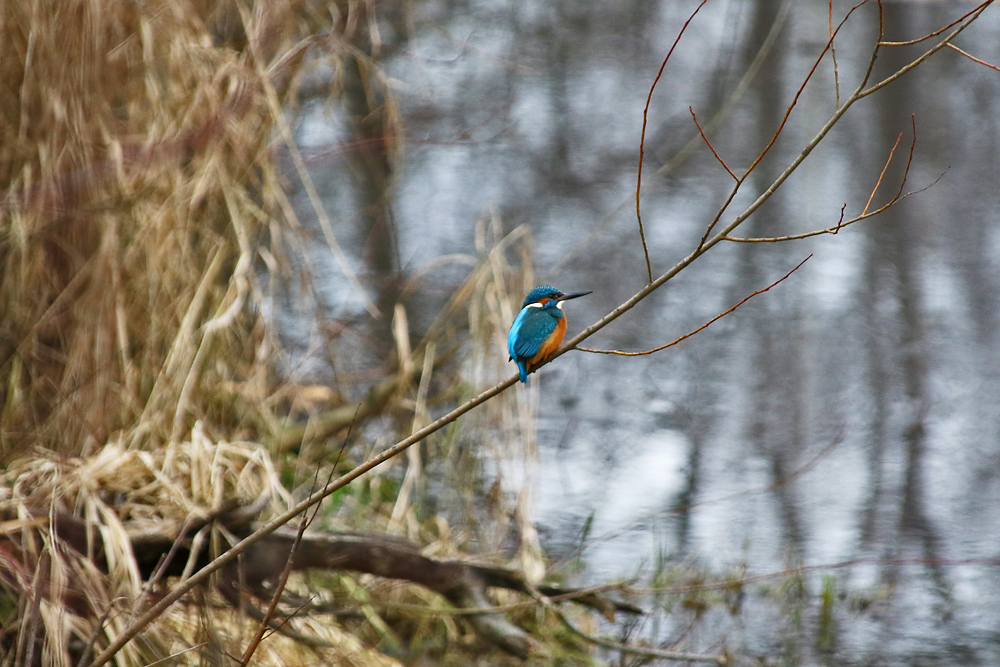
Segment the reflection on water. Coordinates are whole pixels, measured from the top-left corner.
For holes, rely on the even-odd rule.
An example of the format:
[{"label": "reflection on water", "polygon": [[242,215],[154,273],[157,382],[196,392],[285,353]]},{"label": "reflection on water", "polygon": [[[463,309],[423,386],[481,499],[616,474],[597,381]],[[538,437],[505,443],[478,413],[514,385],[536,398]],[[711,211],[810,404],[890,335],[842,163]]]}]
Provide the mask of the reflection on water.
[{"label": "reflection on water", "polygon": [[[878,204],[899,187],[915,114],[917,142],[906,190],[937,183],[876,218],[832,236],[779,245],[739,244],[718,248],[592,341],[595,346],[643,350],[670,341],[782,275],[811,252],[816,254],[794,277],[683,344],[654,356],[631,359],[573,353],[542,372],[537,519],[552,554],[570,548],[590,515],[593,522],[585,576],[596,581],[634,573],[660,555],[695,557],[717,569],[745,562],[753,573],[862,558],[864,564],[836,571],[841,587],[890,591],[878,607],[853,619],[836,652],[850,664],[996,664],[1000,659],[1000,570],[977,560],[996,557],[1000,532],[1000,362],[997,341],[1000,232],[996,174],[1000,172],[1000,74],[947,51],[857,107],[778,194],[741,229],[741,236],[775,236],[825,227],[862,209],[899,134],[903,136]],[[368,150],[362,165],[317,150],[358,135],[330,131],[331,116],[318,112],[304,119],[300,139],[322,156],[310,164],[330,210],[359,212],[336,229],[387,306],[397,296],[398,278],[430,258],[471,250],[473,222],[496,205],[507,227],[529,223],[536,238],[539,281],[596,293],[574,304],[571,329],[595,320],[642,286],[645,272],[632,204],[642,106],[662,56],[691,8],[690,3],[456,2],[428,0],[386,28],[384,58],[399,95],[407,142],[399,173],[391,174],[385,154]],[[732,185],[705,147],[684,153],[695,132],[688,106],[706,123],[722,110],[711,137],[716,150],[738,171],[768,141],[825,39],[827,4],[754,1],[709,4],[692,25],[654,95],[647,142],[643,211],[655,274],[688,253]],[[747,204],[772,181],[836,106],[832,67],[824,65],[806,90],[783,138],[733,205]],[[965,3],[887,3],[887,39],[922,35],[970,9]],[[837,52],[841,99],[852,90],[867,63],[873,11],[844,30]],[[719,635],[764,655],[785,640],[763,612]],[[1000,12],[992,9],[958,43],[988,61],[999,62]],[[321,276],[333,310],[359,309],[336,266]],[[884,75],[926,47],[885,49],[875,72]],[[422,299],[442,299],[462,274],[444,271]],[[385,130],[367,109],[354,109],[369,125],[354,129],[364,138]],[[730,97],[751,67],[757,71],[738,100]],[[394,177],[391,201],[380,200],[385,181]]]}]

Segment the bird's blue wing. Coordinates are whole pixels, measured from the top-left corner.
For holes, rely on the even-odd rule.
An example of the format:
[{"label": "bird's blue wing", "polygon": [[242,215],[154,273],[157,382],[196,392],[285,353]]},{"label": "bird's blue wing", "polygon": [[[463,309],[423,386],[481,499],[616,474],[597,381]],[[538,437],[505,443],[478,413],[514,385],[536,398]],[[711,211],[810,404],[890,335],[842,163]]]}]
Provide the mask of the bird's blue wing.
[{"label": "bird's blue wing", "polygon": [[514,360],[530,359],[538,353],[542,345],[557,327],[558,317],[544,309],[538,308],[524,308],[519,314],[511,328],[508,338],[508,351]]}]

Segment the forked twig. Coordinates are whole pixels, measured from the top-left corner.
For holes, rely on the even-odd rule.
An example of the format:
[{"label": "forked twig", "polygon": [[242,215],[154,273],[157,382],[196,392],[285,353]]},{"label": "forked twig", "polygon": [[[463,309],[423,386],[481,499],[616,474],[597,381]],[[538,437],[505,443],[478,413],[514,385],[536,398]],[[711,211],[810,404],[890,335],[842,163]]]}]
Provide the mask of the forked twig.
[{"label": "forked twig", "polygon": [[[867,96],[875,92],[904,75],[946,46],[961,32],[989,7],[996,0],[987,0],[946,27],[927,36],[934,36],[951,27],[957,25],[952,32],[923,54],[881,81],[862,91],[858,95],[859,99]],[[907,43],[884,43],[880,41],[877,46],[891,46],[902,45]],[[880,38],[882,33],[880,28]]]},{"label": "forked twig", "polygon": [[728,166],[711,144],[698,121],[695,112],[693,111],[693,107],[689,106],[689,111],[696,126],[702,138],[718,161],[734,180],[738,183],[740,179],[735,174]]},{"label": "forked twig", "polygon": [[755,296],[765,293],[788,278],[814,255],[810,254],[781,278],[764,288],[758,290],[747,296],[730,308],[714,317],[698,328],[664,345],[649,350],[634,352],[629,352],[617,350],[605,350],[580,347],[575,348],[584,352],[625,356],[645,356],[669,348],[698,333],[720,319],[731,313]]},{"label": "forked twig", "polygon": [[[855,11],[870,0],[862,0],[849,10],[833,32],[800,86],[773,136],[769,142],[737,181],[715,216],[706,228],[695,250],[695,254],[700,254],[711,246],[709,239],[722,216],[736,197],[742,185],[760,163],[776,142],[796,105],[803,91],[825,56],[826,52],[832,48],[836,36]],[[861,83],[853,95],[836,112],[793,162],[785,170],[743,213],[727,225],[727,229],[713,238],[724,237],[753,213],[787,178],[799,166],[855,101],[871,75],[878,54],[878,43],[876,43]],[[882,33],[882,8],[879,0],[879,37]]]},{"label": "forked twig", "polygon": [[662,63],[656,76],[649,90],[643,113],[643,120],[640,141],[640,151],[637,175],[636,196],[636,212],[640,236],[647,268],[647,274],[649,283],[653,282],[650,258],[645,238],[640,209],[640,197],[641,181],[644,153],[644,143],[649,111],[652,95],[668,61],[688,26],[708,0],[703,0],[684,23]]},{"label": "forked twig", "polygon": [[914,154],[916,139],[915,116],[911,114],[911,122],[913,135],[908,158],[899,188],[896,193],[887,203],[872,211],[868,210],[873,199],[881,184],[900,139],[901,135],[897,139],[882,170],[875,186],[862,213],[855,217],[845,221],[844,216],[846,204],[841,207],[840,218],[836,226],[799,234],[776,237],[769,237],[747,238],[727,236],[725,240],[732,242],[745,243],[758,243],[765,242],[772,243],[802,239],[824,234],[830,234],[835,235],[843,228],[865,219],[873,217],[885,211],[910,195],[927,190],[939,181],[943,174],[926,186],[917,190],[903,193]]},{"label": "forked twig", "polygon": [[906,41],[893,42],[881,41],[881,34],[878,46],[905,46],[917,44],[937,36],[963,21],[974,14],[976,14],[993,2],[993,0],[988,0],[957,18],[956,20],[948,24],[937,30],[915,39]]}]

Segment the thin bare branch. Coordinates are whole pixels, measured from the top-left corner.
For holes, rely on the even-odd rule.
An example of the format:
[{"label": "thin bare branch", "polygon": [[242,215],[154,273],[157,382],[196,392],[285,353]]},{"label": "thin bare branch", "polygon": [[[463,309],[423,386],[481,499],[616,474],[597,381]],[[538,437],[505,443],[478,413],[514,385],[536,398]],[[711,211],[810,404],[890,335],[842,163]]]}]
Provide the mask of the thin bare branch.
[{"label": "thin bare branch", "polygon": [[576,628],[560,609],[548,598],[532,586],[528,585],[529,592],[535,599],[558,618],[561,623],[570,633],[591,644],[616,651],[655,658],[694,663],[712,663],[718,665],[727,665],[731,662],[726,654],[714,655],[674,651],[649,647],[643,647],[621,643],[588,634]]},{"label": "thin bare branch", "polygon": [[756,291],[747,296],[730,308],[716,316],[698,328],[662,346],[648,350],[635,352],[628,352],[616,350],[606,350],[577,347],[579,351],[601,354],[607,354],[623,356],[645,356],[669,348],[698,333],[720,319],[731,313],[755,296],[765,293],[788,278],[814,255],[810,254],[796,266],[781,278],[766,287]]},{"label": "thin bare branch", "polygon": [[892,159],[892,154],[899,142],[898,138],[882,171],[862,214],[846,221],[844,220],[845,204],[841,207],[840,218],[836,226],[800,234],[775,237],[745,238],[728,236],[725,241],[743,243],[774,243],[802,239],[825,234],[836,235],[842,228],[882,213],[910,195],[925,191],[934,185],[942,178],[943,174],[926,186],[910,192],[903,192],[912,163],[915,149],[916,139],[915,116],[911,115],[911,122],[913,134],[908,158],[899,188],[894,196],[885,204],[873,211],[868,211],[871,201],[879,187],[889,163]]},{"label": "thin bare branch", "polygon": [[797,234],[775,237],[739,237],[727,236],[724,240],[736,243],[777,243],[804,239],[827,234],[835,235],[843,228],[864,220],[875,217],[909,196],[923,192],[931,188],[940,181],[944,174],[943,174],[926,186],[913,191],[906,192],[882,206],[866,214],[845,221],[841,220],[836,226]]},{"label": "thin bare branch", "polygon": [[649,254],[641,218],[640,203],[641,180],[644,154],[644,143],[649,111],[652,95],[668,61],[688,26],[708,0],[702,0],[683,25],[662,63],[656,76],[649,90],[643,113],[643,121],[640,139],[640,154],[637,174],[636,197],[636,212],[640,235],[646,263],[648,282],[652,283],[653,279]]},{"label": "thin bare branch", "polygon": [[[837,110],[820,131],[793,162],[751,206],[727,226],[726,230],[715,236],[711,244],[709,238],[724,213],[735,198],[741,186],[774,144],[781,132],[799,97],[828,50],[832,47],[835,38],[839,31],[857,9],[869,1],[863,0],[851,8],[838,25],[822,50],[796,94],[774,136],[757,158],[737,181],[727,198],[707,227],[700,240],[694,254],[699,254],[719,240],[720,235],[724,237],[754,212],[787,178],[805,159],[856,100],[858,94],[868,82],[877,56],[877,43],[874,49],[862,81],[855,92],[842,107]],[[879,2],[880,22],[879,36],[881,37],[881,5]]]},{"label": "thin bare branch", "polygon": [[253,656],[268,630],[272,628],[271,622],[275,615],[278,605],[286,587],[288,578],[293,568],[295,554],[301,544],[304,532],[311,521],[316,515],[305,512],[301,516],[297,533],[290,549],[286,563],[279,577],[269,604],[263,616],[260,620],[256,631],[239,661],[241,665],[249,665]]},{"label": "thin bare branch", "polygon": [[[995,0],[988,0],[970,12],[966,14],[958,21],[954,22],[945,28],[958,24],[956,28],[943,39],[920,56],[881,81],[864,90],[859,94],[859,98],[865,97],[875,92],[904,75],[926,60],[938,51],[946,46],[982,14]],[[882,46],[881,40],[876,46]],[[898,45],[894,43],[888,45]]]},{"label": "thin bare branch", "polygon": [[965,14],[959,17],[954,21],[933,32],[918,38],[912,40],[897,42],[890,42],[880,41],[879,46],[904,46],[913,45],[928,40],[941,34],[964,20],[968,17],[979,12],[994,1],[989,0],[974,8]]},{"label": "thin bare branch", "polygon": [[695,112],[693,111],[693,107],[689,106],[689,111],[691,114],[694,122],[702,138],[718,161],[734,180],[738,183],[739,179],[720,156],[709,141],[697,119]]},{"label": "thin bare branch", "polygon": [[829,27],[829,31],[831,38],[831,52],[834,75],[836,105],[840,106],[840,89],[839,74],[835,44],[832,40],[834,35],[833,16],[833,0],[829,0],[828,7]]},{"label": "thin bare branch", "polygon": [[952,49],[977,63],[978,63],[994,70],[1000,71],[1000,67],[997,66],[973,56],[967,52],[951,43],[948,43],[947,46]]},{"label": "thin bare branch", "polygon": [[[902,136],[900,132],[891,150],[886,162],[868,199],[861,215],[867,214],[872,201],[877,193],[886,172],[892,160],[895,150],[898,146]],[[905,182],[905,175],[904,177],[904,184]]]},{"label": "thin bare branch", "polygon": [[748,584],[793,576],[799,576],[813,572],[846,568],[861,565],[874,565],[878,566],[945,565],[953,567],[968,566],[977,566],[1000,567],[1000,558],[994,557],[959,559],[903,558],[860,557],[832,563],[801,566],[775,572],[732,578],[715,582],[645,589],[633,587],[632,592],[640,594],[682,594],[714,590],[735,588]]}]

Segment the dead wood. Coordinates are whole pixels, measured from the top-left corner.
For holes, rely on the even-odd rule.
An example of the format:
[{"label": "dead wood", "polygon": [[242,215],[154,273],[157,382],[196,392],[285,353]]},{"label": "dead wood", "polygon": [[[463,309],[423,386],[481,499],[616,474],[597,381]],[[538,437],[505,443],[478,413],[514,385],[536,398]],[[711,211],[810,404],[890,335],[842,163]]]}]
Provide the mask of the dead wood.
[{"label": "dead wood", "polygon": [[[413,582],[441,595],[458,609],[488,609],[495,605],[486,592],[491,586],[529,594],[529,586],[518,572],[499,567],[451,559],[439,559],[423,555],[417,545],[405,539],[383,535],[307,532],[294,550],[296,531],[285,527],[257,542],[219,577],[219,589],[225,598],[257,618],[263,615],[247,601],[247,595],[264,600],[291,557],[293,570],[348,571]],[[208,540],[194,540],[195,535],[213,524],[238,539],[252,533],[251,521],[265,506],[263,499],[246,507],[230,503],[206,515],[190,517],[180,524],[166,521],[153,525],[138,522],[125,524],[139,571],[145,580],[153,578],[166,582],[166,577],[180,575],[185,567],[201,568],[213,557],[204,546]],[[39,525],[50,524],[51,532],[71,549],[92,560],[99,570],[107,571],[101,532],[77,517],[59,512],[52,514],[39,510],[32,520]],[[515,656],[526,657],[537,649],[537,641],[499,612],[463,614],[479,636]],[[537,587],[547,597],[567,596],[608,616],[616,612],[641,613],[640,609],[626,603],[614,601],[599,593],[585,593],[573,598],[575,590],[552,586]],[[13,534],[4,539],[7,550],[17,547]],[[307,643],[322,644],[296,632],[294,638]]]}]

